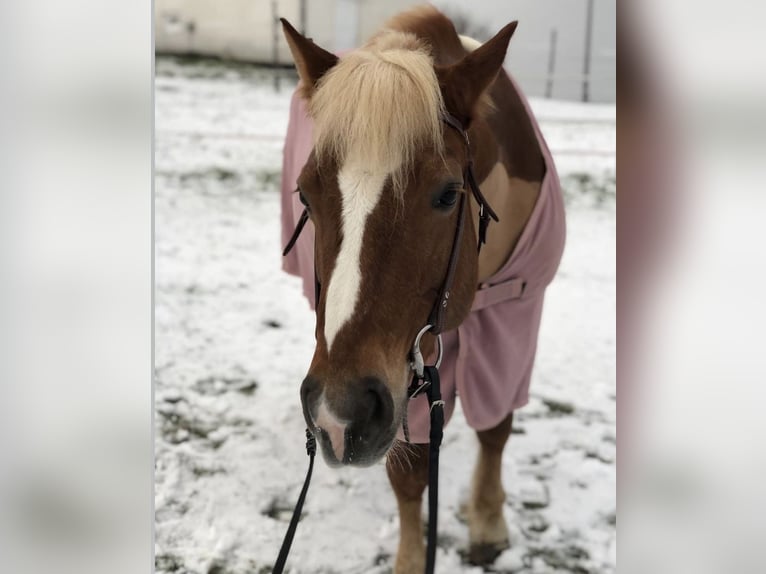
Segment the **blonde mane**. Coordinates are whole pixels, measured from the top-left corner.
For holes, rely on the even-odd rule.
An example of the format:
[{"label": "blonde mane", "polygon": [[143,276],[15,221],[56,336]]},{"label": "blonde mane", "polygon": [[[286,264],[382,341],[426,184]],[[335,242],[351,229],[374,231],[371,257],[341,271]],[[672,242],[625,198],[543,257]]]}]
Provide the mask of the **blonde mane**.
[{"label": "blonde mane", "polygon": [[315,151],[319,157],[330,155],[341,163],[350,161],[370,172],[390,174],[396,191],[401,192],[418,149],[428,146],[442,156],[444,146],[441,119],[444,105],[429,48],[412,34],[386,29],[370,40],[365,46],[346,55],[321,79],[307,107],[314,122]]}]

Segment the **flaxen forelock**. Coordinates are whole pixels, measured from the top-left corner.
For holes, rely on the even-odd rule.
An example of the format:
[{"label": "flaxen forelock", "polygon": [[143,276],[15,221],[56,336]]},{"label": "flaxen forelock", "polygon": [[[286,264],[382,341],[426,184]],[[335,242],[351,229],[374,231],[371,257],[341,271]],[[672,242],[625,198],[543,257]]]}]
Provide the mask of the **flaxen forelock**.
[{"label": "flaxen forelock", "polygon": [[330,155],[340,162],[352,161],[370,171],[390,173],[395,190],[402,190],[418,150],[428,146],[443,156],[443,138],[441,118],[445,106],[428,48],[412,34],[389,30],[378,34],[364,47],[345,56],[323,77],[309,103],[309,112],[314,121],[315,151],[319,157]]}]

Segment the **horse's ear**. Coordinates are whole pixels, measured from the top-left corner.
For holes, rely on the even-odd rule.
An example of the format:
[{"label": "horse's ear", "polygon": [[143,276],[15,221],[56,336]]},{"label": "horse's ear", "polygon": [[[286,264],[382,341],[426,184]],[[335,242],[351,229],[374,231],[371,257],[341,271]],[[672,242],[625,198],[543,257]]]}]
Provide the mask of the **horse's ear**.
[{"label": "horse's ear", "polygon": [[514,21],[504,27],[492,38],[474,50],[457,63],[451,66],[436,69],[442,88],[446,109],[462,121],[466,128],[475,116],[483,95],[495,80],[504,62],[509,42],[518,25],[518,21]]},{"label": "horse's ear", "polygon": [[309,99],[319,79],[331,68],[337,63],[338,59],[335,55],[325,50],[316,44],[310,39],[303,36],[284,18],[280,18],[283,27],[283,31],[294,60],[302,85],[302,97]]}]

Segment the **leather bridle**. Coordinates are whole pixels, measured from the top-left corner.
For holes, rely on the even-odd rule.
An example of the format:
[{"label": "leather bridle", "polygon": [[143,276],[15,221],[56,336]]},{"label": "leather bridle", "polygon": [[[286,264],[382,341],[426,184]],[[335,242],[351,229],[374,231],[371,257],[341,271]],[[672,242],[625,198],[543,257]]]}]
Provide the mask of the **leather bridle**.
[{"label": "leather bridle", "polygon": [[[445,322],[445,317],[455,276],[465,224],[467,193],[462,193],[459,200],[457,222],[446,274],[434,306],[430,313],[425,326],[418,332],[411,351],[410,362],[413,378],[408,391],[408,399],[412,400],[422,393],[428,397],[430,416],[429,451],[429,514],[425,574],[434,573],[437,530],[439,449],[442,441],[444,420],[444,402],[441,397],[439,371],[443,351],[441,335]],[[486,234],[490,220],[499,221],[497,216],[481,192],[475,177],[473,160],[467,131],[456,117],[445,111],[441,117],[442,121],[461,135],[465,143],[467,159],[464,171],[464,185],[472,194],[479,206],[478,239],[478,251],[486,242]],[[307,452],[310,458],[309,469],[297,504],[272,574],[282,574],[306,496],[313,468],[316,446],[314,436],[307,430]],[[428,331],[436,337],[437,357],[435,365],[426,365],[420,348],[421,339]],[[283,256],[288,254],[295,244],[309,218],[308,208],[304,208],[294,231],[283,252]],[[315,269],[315,301],[318,306],[321,286]],[[405,417],[403,425],[405,437],[409,443],[409,435]]]},{"label": "leather bridle", "polygon": [[[444,326],[445,317],[458,262],[461,242],[465,224],[466,200],[466,194],[461,194],[458,209],[458,219],[446,274],[434,306],[428,318],[427,324],[419,333],[413,346],[411,367],[417,374],[422,375],[422,355],[419,349],[420,340],[425,332],[430,332],[439,338]],[[464,184],[472,194],[479,206],[478,239],[478,252],[486,241],[486,233],[490,220],[499,221],[497,216],[480,190],[474,174],[474,164],[467,131],[456,117],[445,111],[441,118],[443,122],[457,131],[462,137],[465,143],[467,159],[463,174]],[[438,340],[439,350],[442,342]]]}]

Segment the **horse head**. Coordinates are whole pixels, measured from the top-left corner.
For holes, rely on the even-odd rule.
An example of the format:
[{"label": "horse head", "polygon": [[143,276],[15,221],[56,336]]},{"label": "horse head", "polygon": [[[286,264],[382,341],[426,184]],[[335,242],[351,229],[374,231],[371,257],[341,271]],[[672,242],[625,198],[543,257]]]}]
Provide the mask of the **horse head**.
[{"label": "horse head", "polygon": [[[314,126],[314,148],[298,179],[298,190],[315,229],[315,270],[319,295],[316,305],[316,349],[300,392],[306,424],[317,437],[328,464],[370,465],[389,450],[406,415],[412,343],[434,315],[435,305],[444,305],[440,330],[457,327],[469,313],[477,284],[477,232],[464,178],[472,155],[494,163],[497,152],[483,135],[489,131],[481,111],[486,108],[485,93],[500,71],[515,23],[506,26],[491,40],[451,65],[436,65],[425,42],[406,32],[387,30],[340,59],[297,32],[285,19],[282,25],[301,80],[301,93]],[[428,331],[421,342],[424,355],[434,351],[435,336]],[[456,119],[465,130],[471,129],[470,145],[463,132],[444,123],[445,116]],[[451,269],[454,274],[446,300],[443,296],[445,278]],[[464,216],[465,233],[456,233]]]}]

